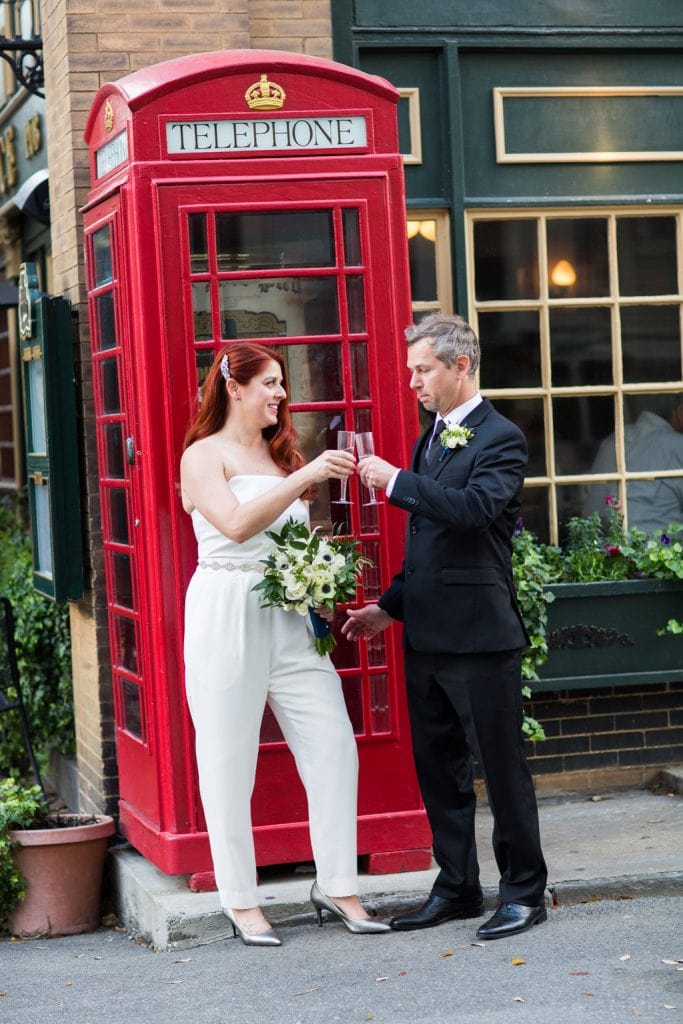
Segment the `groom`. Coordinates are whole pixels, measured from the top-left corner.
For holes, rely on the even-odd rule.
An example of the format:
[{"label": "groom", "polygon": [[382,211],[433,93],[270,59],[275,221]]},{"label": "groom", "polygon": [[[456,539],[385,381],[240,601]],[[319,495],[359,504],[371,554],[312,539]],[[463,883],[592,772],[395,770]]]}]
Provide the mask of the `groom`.
[{"label": "groom", "polygon": [[409,471],[398,469],[375,455],[363,460],[358,469],[364,484],[386,489],[388,501],[409,513],[403,566],[377,604],[350,611],[342,630],[348,637],[372,636],[397,620],[403,623],[407,696],[417,774],[433,834],[434,855],[440,870],[425,904],[392,920],[394,930],[425,928],[453,919],[478,917],[484,912],[475,840],[474,754],[482,767],[494,820],[493,845],[500,876],[498,909],[476,934],[489,940],[518,933],[546,920],[544,897],[547,873],[541,848],[535,794],[526,758],[522,731],[521,657],[528,640],[515,597],[511,565],[511,537],[519,511],[527,454],[525,436],[477,391],[475,380],[480,354],[477,337],[462,317],[433,314],[406,330],[410,383],[424,409],[436,413],[435,423],[417,441]]}]

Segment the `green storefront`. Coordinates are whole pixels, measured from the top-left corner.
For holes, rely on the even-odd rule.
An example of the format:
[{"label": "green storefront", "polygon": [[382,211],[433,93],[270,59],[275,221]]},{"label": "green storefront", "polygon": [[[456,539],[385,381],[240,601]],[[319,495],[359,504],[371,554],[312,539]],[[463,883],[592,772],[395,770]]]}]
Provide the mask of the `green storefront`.
[{"label": "green storefront", "polygon": [[[458,311],[479,332],[482,348],[481,388],[528,436],[530,457],[523,511],[525,524],[542,538],[557,542],[568,519],[603,507],[608,494],[619,498],[632,524],[648,530],[683,516],[683,437],[673,413],[683,403],[683,8],[670,0],[592,0],[560,2],[487,0],[333,0],[334,58],[387,78],[401,90],[400,126],[405,165],[414,311]],[[533,704],[550,738],[537,749],[537,771],[549,773],[629,769],[647,774],[658,764],[683,760],[683,723],[680,681],[622,688],[614,675],[610,687],[550,693]],[[670,613],[683,617],[678,591]]]}]

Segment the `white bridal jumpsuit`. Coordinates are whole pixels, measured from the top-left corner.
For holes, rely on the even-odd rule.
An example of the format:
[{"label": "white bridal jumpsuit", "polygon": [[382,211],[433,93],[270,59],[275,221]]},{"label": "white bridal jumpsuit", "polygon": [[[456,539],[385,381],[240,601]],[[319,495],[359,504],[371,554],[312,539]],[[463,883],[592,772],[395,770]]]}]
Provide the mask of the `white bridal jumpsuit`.
[{"label": "white bridal jumpsuit", "polygon": [[[307,619],[290,610],[260,607],[260,595],[251,588],[263,577],[260,562],[273,547],[263,531],[241,544],[229,540],[194,509],[191,516],[198,545],[198,565],[187,589],[185,615],[185,661],[187,698],[196,734],[196,751],[201,795],[221,906],[234,910],[258,905],[250,803],[254,783],[261,721],[267,700],[291,750],[307,794],[311,838],[319,887],[326,893],[338,896],[356,894],[357,748],[342,693],[340,680],[328,656],[321,657],[315,650]],[[244,474],[232,477],[228,485],[242,504],[277,486],[282,477]],[[309,510],[297,499],[270,527],[278,532],[290,516],[307,523]]]}]

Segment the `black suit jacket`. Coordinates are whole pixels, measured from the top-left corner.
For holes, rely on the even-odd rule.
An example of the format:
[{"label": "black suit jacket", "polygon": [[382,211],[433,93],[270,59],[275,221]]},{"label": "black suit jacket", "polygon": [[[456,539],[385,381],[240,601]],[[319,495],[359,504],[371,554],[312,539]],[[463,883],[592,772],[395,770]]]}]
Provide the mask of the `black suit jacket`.
[{"label": "black suit jacket", "polygon": [[464,421],[474,435],[465,447],[450,450],[428,470],[418,472],[431,428],[415,443],[410,471],[399,471],[389,501],[409,512],[404,564],[378,602],[387,613],[404,624],[404,640],[413,650],[425,652],[466,653],[502,651],[524,647],[529,641],[515,597],[511,563],[511,539],[521,504],[521,494],[527,461],[527,446],[523,433],[485,399]]}]

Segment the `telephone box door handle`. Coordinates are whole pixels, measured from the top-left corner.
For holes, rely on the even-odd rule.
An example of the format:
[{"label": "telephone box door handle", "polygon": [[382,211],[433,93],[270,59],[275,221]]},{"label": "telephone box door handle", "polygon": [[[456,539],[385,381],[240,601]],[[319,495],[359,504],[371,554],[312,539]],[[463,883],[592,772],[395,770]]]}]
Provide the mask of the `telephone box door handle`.
[{"label": "telephone box door handle", "polygon": [[135,464],[135,445],[133,437],[127,437],[125,441],[126,459],[127,464],[131,466]]}]

